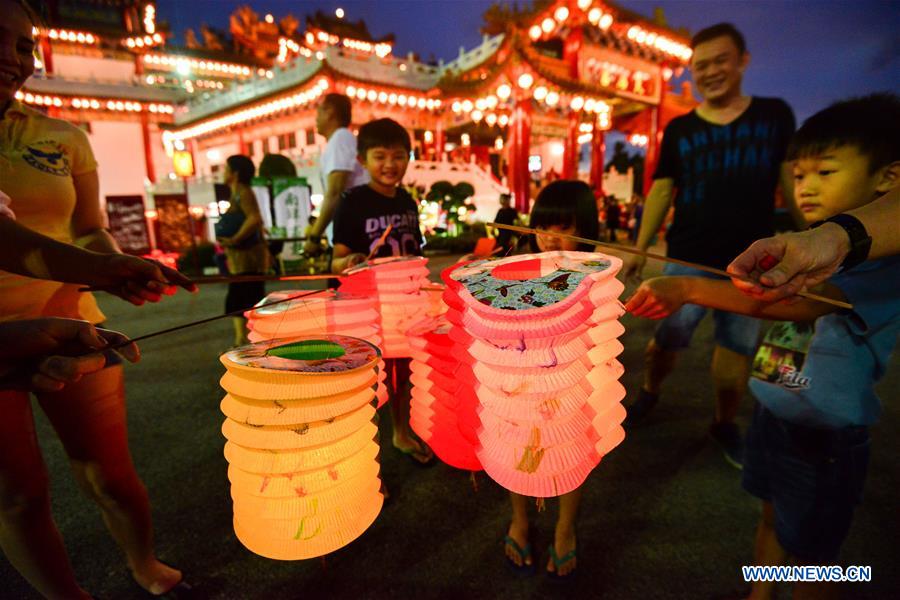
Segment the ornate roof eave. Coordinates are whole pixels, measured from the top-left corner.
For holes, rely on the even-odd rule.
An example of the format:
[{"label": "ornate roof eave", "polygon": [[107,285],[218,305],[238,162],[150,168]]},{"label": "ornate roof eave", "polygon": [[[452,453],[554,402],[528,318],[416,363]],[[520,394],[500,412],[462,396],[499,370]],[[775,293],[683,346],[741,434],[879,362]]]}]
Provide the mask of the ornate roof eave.
[{"label": "ornate roof eave", "polygon": [[[490,58],[480,63],[468,71],[455,75],[445,74],[437,83],[437,87],[444,94],[460,94],[475,93],[483,89],[496,87],[497,81],[505,69],[510,66],[504,58],[511,55],[515,61],[518,57],[514,51],[513,40],[515,35],[512,31],[505,35],[504,40]],[[482,79],[467,80],[463,78],[465,74],[477,69],[484,69],[488,62],[492,63],[487,68],[486,76]]]}]

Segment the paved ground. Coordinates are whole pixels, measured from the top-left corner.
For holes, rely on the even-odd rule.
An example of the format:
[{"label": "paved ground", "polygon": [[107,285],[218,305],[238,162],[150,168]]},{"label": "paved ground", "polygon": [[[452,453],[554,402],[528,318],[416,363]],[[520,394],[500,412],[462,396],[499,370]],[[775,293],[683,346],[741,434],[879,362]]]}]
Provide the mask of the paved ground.
[{"label": "paved ground", "polygon": [[[219,408],[221,366],[216,357],[230,344],[230,322],[222,321],[146,341],[142,363],[126,368],[132,455],[151,494],[160,557],[184,569],[216,598],[640,598],[711,598],[743,590],[739,567],[751,561],[751,539],[759,511],[758,503],[740,489],[738,472],[726,464],[705,433],[711,414],[712,395],[707,375],[712,342],[710,322],[704,323],[665,390],[665,399],[646,426],[629,433],[625,442],[603,461],[587,483],[579,529],[579,572],[576,581],[562,588],[541,577],[516,578],[503,567],[501,541],[509,519],[505,492],[481,474],[475,492],[469,474],[441,465],[422,470],[395,452],[386,453],[382,472],[394,496],[375,523],[360,539],[323,561],[277,562],[252,555],[234,537]],[[874,582],[845,587],[847,598],[895,598],[900,585],[897,555],[900,538],[897,492],[900,487],[900,468],[895,435],[900,423],[900,362],[897,358],[880,388],[886,409],[881,424],[874,430],[873,455],[866,494],[845,549],[844,563],[872,566]],[[39,430],[53,486],[54,510],[82,585],[102,599],[147,598],[133,583],[94,506],[76,492],[59,443],[42,415]],[[196,297],[181,294],[160,305],[135,308],[107,297],[100,300],[111,325],[134,336],[218,313],[223,305],[224,286],[208,286]],[[624,384],[632,391],[638,386],[644,347],[653,329],[651,324],[625,316]],[[5,560],[0,558],[0,598],[32,598],[36,596]],[[557,503],[548,500],[546,511],[537,517],[541,551],[551,539]],[[740,415],[746,425],[752,404],[748,399]]]}]

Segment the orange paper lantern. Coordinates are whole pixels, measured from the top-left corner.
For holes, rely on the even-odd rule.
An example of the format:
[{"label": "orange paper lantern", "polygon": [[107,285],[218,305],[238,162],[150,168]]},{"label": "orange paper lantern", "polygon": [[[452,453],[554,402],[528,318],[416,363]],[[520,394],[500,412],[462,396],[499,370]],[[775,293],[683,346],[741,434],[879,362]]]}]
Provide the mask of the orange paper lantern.
[{"label": "orange paper lantern", "polygon": [[234,509],[234,527],[237,537],[250,551],[272,559],[299,560],[323,555],[343,547],[363,533],[376,518],[383,503],[379,477],[377,428],[373,423],[377,366],[381,358],[378,348],[365,340],[339,335],[297,336],[270,342],[259,342],[233,350],[220,357],[227,370],[220,383],[228,393],[220,404],[226,417],[222,430],[227,440],[225,450]]}]

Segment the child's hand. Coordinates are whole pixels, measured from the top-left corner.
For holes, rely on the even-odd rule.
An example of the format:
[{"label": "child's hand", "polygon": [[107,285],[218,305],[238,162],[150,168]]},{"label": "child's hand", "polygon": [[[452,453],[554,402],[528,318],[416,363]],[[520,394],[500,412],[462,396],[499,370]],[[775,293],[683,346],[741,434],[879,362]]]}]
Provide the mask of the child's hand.
[{"label": "child's hand", "polygon": [[686,302],[687,290],[683,278],[675,277],[659,277],[645,280],[625,304],[626,310],[637,316],[652,319],[663,319],[677,310]]}]

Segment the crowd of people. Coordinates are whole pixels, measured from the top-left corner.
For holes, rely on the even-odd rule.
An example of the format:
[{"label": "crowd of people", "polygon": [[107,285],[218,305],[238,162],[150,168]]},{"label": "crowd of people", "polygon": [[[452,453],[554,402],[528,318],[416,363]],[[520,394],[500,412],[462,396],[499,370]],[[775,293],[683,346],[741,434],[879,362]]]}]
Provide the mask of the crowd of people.
[{"label": "crowd of people", "polygon": [[[667,263],[663,276],[643,281],[624,305],[633,315],[662,320],[647,348],[643,385],[628,406],[627,427],[644,424],[660,399],[664,383],[706,312],[713,309],[716,342],[710,365],[716,399],[710,430],[730,463],[743,470],[743,487],[763,502],[753,558],[760,565],[836,563],[865,480],[870,426],[878,420],[879,403],[872,386],[883,375],[900,327],[900,219],[900,98],[885,94],[839,102],[808,119],[795,133],[792,111],[781,99],[746,96],[740,85],[750,60],[743,37],[732,25],[722,24],[702,30],[693,38],[691,68],[702,104],[666,127],[660,158],[634,243],[646,251],[672,205],[675,217],[666,239],[668,257],[728,270],[733,280]],[[0,70],[14,76],[0,80],[0,418],[0,547],[13,566],[45,597],[89,598],[77,582],[50,510],[48,478],[37,442],[29,394],[33,393],[62,441],[79,485],[97,504],[137,583],[151,595],[191,593],[181,571],[156,559],[147,493],[131,462],[125,426],[125,386],[121,360],[138,361],[138,349],[122,334],[101,328],[105,317],[82,284],[138,305],[196,286],[176,271],[120,252],[105,226],[99,198],[97,165],[82,130],[22,105],[14,96],[34,70],[32,29],[41,23],[27,0],[0,0]],[[404,126],[388,118],[369,121],[353,136],[350,99],[329,93],[317,108],[317,129],[328,141],[320,162],[325,196],[305,248],[319,253],[323,235],[332,243],[334,273],[375,257],[423,254],[417,204],[402,186],[412,144]],[[231,191],[230,208],[218,233],[232,275],[267,273],[271,261],[250,181],[256,170],[248,156],[229,156],[224,178]],[[529,217],[530,227],[592,239],[599,238],[601,218],[593,191],[583,182],[558,180],[541,189]],[[432,463],[434,454],[409,428],[409,359],[387,360],[394,448],[421,464]],[[553,577],[569,577],[578,569],[576,530],[581,488],[560,497],[558,518],[545,569]],[[532,573],[537,564],[531,543],[527,497],[510,494],[512,512],[503,552],[513,569]],[[775,190],[779,185],[784,196],[798,205],[810,229],[771,238]],[[504,253],[594,250],[551,235],[528,236],[518,248],[502,229],[497,241]],[[225,311],[238,315],[265,296],[259,281],[238,281],[229,285]],[[28,155],[31,147],[50,147],[65,157],[55,169],[35,169]],[[758,402],[746,437],[736,426],[735,416],[748,387]],[[618,202],[604,205],[607,240],[617,242]],[[804,289],[853,304],[850,311],[795,295]],[[795,594],[822,597],[834,590],[821,583],[796,584]],[[776,336],[790,330],[795,346],[789,357],[779,356]],[[622,277],[640,276],[645,260],[627,255]],[[502,198],[497,223],[517,222],[508,197]],[[754,583],[751,598],[771,598],[771,582]],[[783,321],[759,343],[760,319]],[[246,342],[246,323],[235,315],[235,344]]]}]

